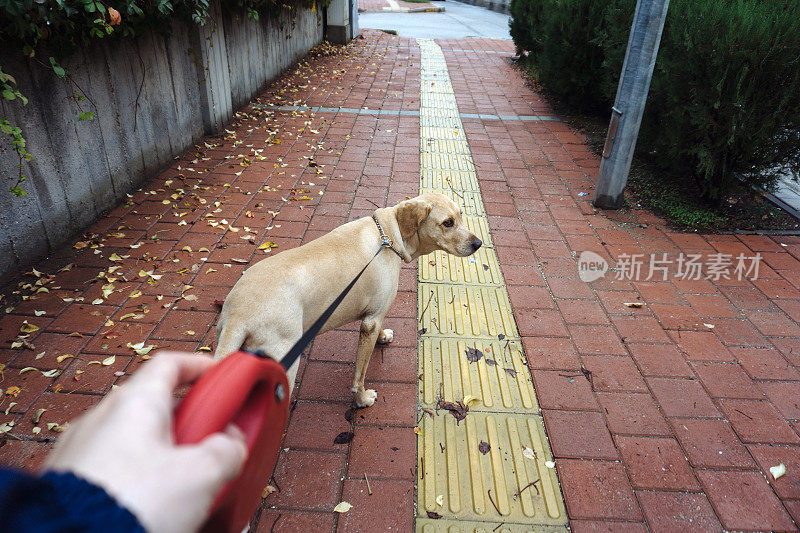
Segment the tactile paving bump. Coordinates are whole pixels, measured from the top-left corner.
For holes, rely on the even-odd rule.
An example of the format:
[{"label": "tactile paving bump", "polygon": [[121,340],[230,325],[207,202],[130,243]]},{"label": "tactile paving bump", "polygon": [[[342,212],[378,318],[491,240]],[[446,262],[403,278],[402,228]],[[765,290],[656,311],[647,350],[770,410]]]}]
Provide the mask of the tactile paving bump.
[{"label": "tactile paving bump", "polygon": [[460,120],[460,116],[457,108],[445,106],[439,106],[435,107],[424,108],[420,112],[421,116],[426,117],[440,117],[444,119],[456,119]]},{"label": "tactile paving bump", "polygon": [[474,172],[452,171],[429,169],[421,169],[420,188],[443,189],[454,189],[460,191],[467,190],[477,192],[479,191],[476,174]]},{"label": "tactile paving bump", "polygon": [[421,127],[421,140],[422,146],[428,139],[447,140],[459,140],[464,141],[467,139],[463,129],[450,127],[446,128],[432,127]]},{"label": "tactile paving bump", "polygon": [[451,128],[462,128],[460,118],[449,116],[434,116],[436,110],[420,110],[420,123],[422,127]]},{"label": "tactile paving bump", "polygon": [[453,110],[457,117],[458,112],[456,99],[453,93],[435,92],[423,91],[421,94],[421,98],[420,102],[422,107],[431,108],[437,108],[444,107]]},{"label": "tactile paving bump", "polygon": [[442,338],[424,335],[419,344],[419,372],[423,377],[420,387],[419,396],[421,405],[428,409],[435,409],[439,400],[454,402],[471,395],[479,399],[471,405],[469,413],[501,410],[522,414],[537,414],[539,410],[530,373],[521,349],[521,341],[517,338],[487,340]]},{"label": "tactile paving bump", "polygon": [[505,522],[478,522],[455,520],[433,519],[417,517],[415,532],[418,533],[561,533],[570,531],[567,527],[563,525],[556,526],[536,524],[512,524]]},{"label": "tactile paving bump", "polygon": [[422,139],[421,146],[421,151],[431,153],[437,153],[460,154],[469,155],[470,153],[469,146],[465,140],[449,140],[433,138]]},{"label": "tactile paving bump", "polygon": [[517,337],[517,331],[507,293],[503,287],[418,283],[418,303],[420,327],[433,335],[457,335],[471,337],[496,337],[501,334],[507,337]]},{"label": "tactile paving bump", "polygon": [[431,153],[427,152],[422,152],[421,157],[421,168],[430,169],[448,170],[469,171],[475,170],[470,154]]},{"label": "tactile paving bump", "polygon": [[[446,410],[440,410],[433,415],[425,414],[421,423],[421,433],[418,437],[419,460],[418,471],[418,515],[424,519],[429,511],[441,515],[443,520],[452,518],[493,523],[489,531],[500,522],[549,525],[566,524],[565,510],[555,470],[546,466],[546,462],[552,460],[540,416],[534,415],[469,412],[464,420],[457,423],[455,417]],[[442,506],[435,500],[441,495]]]},{"label": "tactile paving bump", "polygon": [[497,258],[493,248],[481,247],[476,253],[467,257],[458,257],[442,251],[437,251],[418,258],[418,272],[420,282],[496,285],[503,285],[503,279]]},{"label": "tactile paving bump", "polygon": [[429,77],[422,79],[421,82],[426,84],[427,88],[422,94],[440,94],[453,95],[453,88],[451,82],[448,80],[442,80],[441,77],[433,76],[429,76]]}]

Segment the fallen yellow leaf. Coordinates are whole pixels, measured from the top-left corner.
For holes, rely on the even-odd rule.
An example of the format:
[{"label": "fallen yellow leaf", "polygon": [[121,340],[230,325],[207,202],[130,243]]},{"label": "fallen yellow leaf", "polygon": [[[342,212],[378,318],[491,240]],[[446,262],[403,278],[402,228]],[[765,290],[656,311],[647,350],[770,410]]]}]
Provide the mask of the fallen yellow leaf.
[{"label": "fallen yellow leaf", "polygon": [[131,348],[133,351],[139,355],[145,356],[157,346],[155,345],[147,345],[146,347],[144,342],[135,344],[127,343],[127,347]]},{"label": "fallen yellow leaf", "polygon": [[336,505],[333,512],[344,513],[348,511],[353,507],[350,503],[343,501]]},{"label": "fallen yellow leaf", "polygon": [[481,399],[476,396],[470,394],[464,397],[463,402],[465,405],[470,406],[473,404],[479,403]]}]

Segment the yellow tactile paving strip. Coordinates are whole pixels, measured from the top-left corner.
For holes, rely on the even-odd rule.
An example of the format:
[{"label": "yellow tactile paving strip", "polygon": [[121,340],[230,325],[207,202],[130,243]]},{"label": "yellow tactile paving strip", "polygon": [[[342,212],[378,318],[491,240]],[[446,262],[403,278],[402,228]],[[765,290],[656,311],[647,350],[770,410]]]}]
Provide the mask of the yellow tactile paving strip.
[{"label": "yellow tactile paving strip", "polygon": [[[568,522],[565,507],[531,379],[499,264],[493,246],[472,160],[442,50],[433,40],[420,39],[421,59],[420,129],[421,133],[421,192],[434,191],[447,195],[462,207],[467,226],[484,241],[484,247],[470,258],[458,258],[439,252],[420,258],[418,292],[420,433],[418,440],[418,482],[416,531],[425,533],[486,532],[520,532],[564,530]],[[439,401],[456,402],[474,396],[465,419],[459,421],[448,411],[437,407]]]}]

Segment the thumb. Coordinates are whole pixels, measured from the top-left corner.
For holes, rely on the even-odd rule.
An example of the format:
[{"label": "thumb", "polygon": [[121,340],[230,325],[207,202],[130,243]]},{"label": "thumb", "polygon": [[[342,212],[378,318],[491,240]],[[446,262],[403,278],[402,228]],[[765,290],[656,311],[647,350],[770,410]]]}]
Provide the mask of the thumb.
[{"label": "thumb", "polygon": [[237,476],[248,456],[248,450],[244,433],[234,424],[229,424],[223,432],[213,434],[207,437],[195,447],[195,452],[200,456],[207,473],[214,483],[221,485]]}]

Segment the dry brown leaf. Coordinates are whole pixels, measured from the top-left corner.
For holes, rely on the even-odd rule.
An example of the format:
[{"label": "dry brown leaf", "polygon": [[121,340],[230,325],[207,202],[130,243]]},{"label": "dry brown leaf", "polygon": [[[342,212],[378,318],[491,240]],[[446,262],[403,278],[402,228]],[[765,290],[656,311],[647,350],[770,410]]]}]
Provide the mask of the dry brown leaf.
[{"label": "dry brown leaf", "polygon": [[37,326],[33,324],[28,323],[26,319],[20,327],[20,332],[27,334],[35,332],[41,329]]}]

